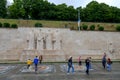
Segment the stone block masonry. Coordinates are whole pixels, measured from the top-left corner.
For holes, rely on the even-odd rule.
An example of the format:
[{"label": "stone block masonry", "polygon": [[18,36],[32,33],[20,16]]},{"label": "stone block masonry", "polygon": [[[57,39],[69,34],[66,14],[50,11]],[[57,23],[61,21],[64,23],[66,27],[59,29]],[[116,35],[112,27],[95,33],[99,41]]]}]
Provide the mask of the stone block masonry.
[{"label": "stone block masonry", "polygon": [[106,52],[108,56],[109,57],[113,59],[120,59],[120,42],[119,44],[120,39],[119,34],[120,36],[120,32],[112,32],[94,31],[72,31],[68,29],[56,28],[20,28],[16,29],[0,29],[0,60],[16,60],[25,61],[29,58],[32,59],[36,56],[43,55],[43,61],[51,62],[61,61],[65,61],[69,56],[73,56],[73,60],[77,60],[80,55],[82,59],[85,59],[87,57],[92,57],[92,59],[101,59],[104,52]]}]

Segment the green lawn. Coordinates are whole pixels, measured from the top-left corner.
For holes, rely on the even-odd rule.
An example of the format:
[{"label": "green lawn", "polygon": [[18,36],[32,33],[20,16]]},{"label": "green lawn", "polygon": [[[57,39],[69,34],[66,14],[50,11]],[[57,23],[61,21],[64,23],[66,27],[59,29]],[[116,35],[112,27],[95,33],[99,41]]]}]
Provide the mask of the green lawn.
[{"label": "green lawn", "polygon": [[[41,23],[42,23],[43,27],[56,28],[64,28],[66,24],[68,26],[66,27],[70,27],[68,28],[73,27],[76,29],[77,29],[77,20],[76,22],[74,21],[75,22],[71,21],[55,21],[41,20],[29,20],[15,19],[0,19],[1,24],[2,23],[7,23],[5,22],[12,24],[14,23],[18,25],[18,27],[34,27],[34,24],[38,22]],[[86,22],[81,22],[81,26],[83,24],[85,24],[89,26],[94,24],[95,26],[96,31],[98,29],[98,25],[100,25],[104,27],[104,30],[109,31],[113,31],[117,30],[115,29],[117,25],[120,25],[120,23],[100,23]]]}]

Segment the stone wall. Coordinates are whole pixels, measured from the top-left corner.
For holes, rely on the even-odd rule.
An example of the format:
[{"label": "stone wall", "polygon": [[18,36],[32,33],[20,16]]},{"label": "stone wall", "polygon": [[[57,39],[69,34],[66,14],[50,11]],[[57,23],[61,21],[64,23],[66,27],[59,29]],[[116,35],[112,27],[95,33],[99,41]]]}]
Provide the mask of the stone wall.
[{"label": "stone wall", "polygon": [[120,36],[119,38],[120,34],[119,32],[113,32],[95,31],[72,31],[68,29],[52,28],[20,28],[16,29],[0,29],[0,60],[16,60],[25,61],[29,58],[33,59],[36,56],[43,55],[43,60],[46,61],[65,61],[69,56],[73,56],[73,60],[77,60],[80,55],[82,59],[85,59],[87,57],[92,57],[92,59],[101,59],[102,56],[104,52],[106,52],[109,58],[110,57],[113,59],[120,59]]}]

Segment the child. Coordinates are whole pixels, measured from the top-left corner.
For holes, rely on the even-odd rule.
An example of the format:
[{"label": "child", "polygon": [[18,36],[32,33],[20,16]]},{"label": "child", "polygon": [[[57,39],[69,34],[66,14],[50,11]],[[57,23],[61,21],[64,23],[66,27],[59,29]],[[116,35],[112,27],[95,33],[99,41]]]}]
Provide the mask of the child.
[{"label": "child", "polygon": [[27,68],[28,70],[31,64],[32,64],[32,60],[30,59],[28,59],[27,62]]}]

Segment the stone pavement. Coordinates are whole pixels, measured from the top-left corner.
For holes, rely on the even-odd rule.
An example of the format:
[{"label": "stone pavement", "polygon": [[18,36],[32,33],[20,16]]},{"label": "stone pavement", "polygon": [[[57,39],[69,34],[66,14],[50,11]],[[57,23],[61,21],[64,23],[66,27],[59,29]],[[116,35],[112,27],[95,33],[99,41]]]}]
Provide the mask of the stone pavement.
[{"label": "stone pavement", "polygon": [[77,63],[74,63],[75,71],[74,75],[73,73],[67,74],[67,63],[43,63],[41,66],[40,63],[38,66],[38,70],[36,74],[34,71],[34,65],[31,66],[30,69],[27,69],[26,64],[0,64],[0,80],[120,80],[120,63],[113,63],[112,66],[112,71],[109,72],[109,71],[103,69],[101,65],[101,63],[92,63],[92,68],[94,69],[90,70],[90,75],[86,75],[85,71],[85,67],[84,65],[86,64],[83,64],[83,66],[78,67]]}]

